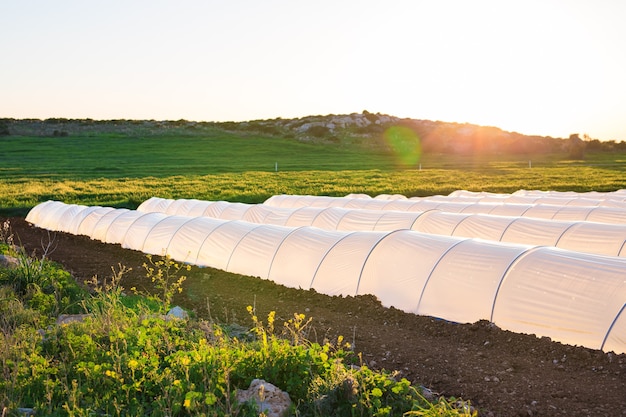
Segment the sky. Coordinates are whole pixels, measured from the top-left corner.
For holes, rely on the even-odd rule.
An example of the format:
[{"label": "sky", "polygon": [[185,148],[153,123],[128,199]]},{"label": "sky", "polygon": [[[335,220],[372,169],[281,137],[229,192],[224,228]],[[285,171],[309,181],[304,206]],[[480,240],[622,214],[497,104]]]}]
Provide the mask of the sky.
[{"label": "sky", "polygon": [[626,0],[337,0],[298,1],[294,0],[0,0],[0,117],[20,118],[135,119],[213,121],[237,121],[357,113],[363,110],[409,118],[494,126],[525,134],[562,137],[575,133],[597,139],[626,141]]}]

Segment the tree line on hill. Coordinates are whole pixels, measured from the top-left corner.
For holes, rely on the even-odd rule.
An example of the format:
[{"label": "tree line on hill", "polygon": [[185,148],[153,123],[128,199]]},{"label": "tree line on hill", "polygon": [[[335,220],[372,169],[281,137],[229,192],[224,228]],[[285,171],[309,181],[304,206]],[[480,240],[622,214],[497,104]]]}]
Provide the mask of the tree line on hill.
[{"label": "tree line on hill", "polygon": [[389,143],[385,139],[385,133],[392,127],[402,126],[414,132],[416,140],[424,153],[467,154],[512,154],[529,155],[543,153],[567,152],[573,158],[582,158],[585,152],[626,152],[626,142],[613,140],[603,141],[575,133],[566,138],[555,138],[548,136],[525,135],[514,132],[508,132],[496,127],[459,123],[413,119],[406,119],[365,111],[347,115],[310,116],[293,119],[274,119],[239,122],[197,122],[184,120],[170,121],[140,120],[102,120],[53,118],[44,120],[0,118],[0,136],[41,136],[60,137],[106,133],[126,135],[156,135],[164,133],[186,135],[199,135],[221,130],[250,135],[254,134],[287,138],[310,142],[363,146],[373,149],[389,149]]}]

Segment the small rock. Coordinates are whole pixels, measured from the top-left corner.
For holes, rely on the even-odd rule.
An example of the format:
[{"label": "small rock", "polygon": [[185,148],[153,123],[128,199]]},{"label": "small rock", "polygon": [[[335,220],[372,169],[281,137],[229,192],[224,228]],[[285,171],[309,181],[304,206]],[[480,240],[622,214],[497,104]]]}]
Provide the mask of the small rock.
[{"label": "small rock", "polygon": [[189,319],[189,315],[188,314],[185,310],[178,306],[176,306],[169,310],[167,314],[166,315],[166,320],[170,320],[174,319],[185,320]]},{"label": "small rock", "polygon": [[16,268],[18,267],[20,263],[18,259],[14,257],[13,256],[0,254],[0,267],[10,269]]},{"label": "small rock", "polygon": [[85,320],[85,318],[89,316],[89,314],[62,314],[60,315],[59,315],[56,321],[56,325],[58,326],[67,325],[71,323],[77,322],[81,322]]},{"label": "small rock", "polygon": [[237,399],[239,403],[244,403],[253,400],[256,404],[259,411],[268,417],[284,417],[288,414],[291,403],[289,394],[281,390],[272,384],[260,379],[254,379],[247,390],[237,390]]},{"label": "small rock", "polygon": [[421,391],[423,396],[426,400],[430,402],[434,402],[436,400],[435,395],[430,389],[424,386],[420,386]]}]

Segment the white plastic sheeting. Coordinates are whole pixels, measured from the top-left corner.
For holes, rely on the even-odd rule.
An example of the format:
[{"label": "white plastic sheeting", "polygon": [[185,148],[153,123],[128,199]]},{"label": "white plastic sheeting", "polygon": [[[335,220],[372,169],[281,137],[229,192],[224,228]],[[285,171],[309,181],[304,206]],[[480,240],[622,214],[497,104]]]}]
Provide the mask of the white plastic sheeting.
[{"label": "white plastic sheeting", "polygon": [[612,192],[588,192],[584,193],[568,192],[525,190],[521,190],[511,194],[507,194],[483,192],[473,192],[462,190],[454,192],[447,196],[438,196],[433,198],[441,200],[452,199],[458,200],[463,198],[465,201],[488,202],[517,203],[532,203],[581,206],[597,206],[626,208],[626,190],[620,190]]},{"label": "white plastic sheeting", "polygon": [[558,221],[538,218],[464,213],[451,213],[438,210],[420,211],[405,211],[354,209],[342,207],[314,207],[284,208],[262,205],[191,200],[176,200],[153,197],[143,202],[137,211],[150,212],[163,212],[169,214],[184,215],[191,211],[199,215],[233,220],[237,219],[257,223],[282,225],[294,227],[301,226],[312,226],[330,230],[354,231],[363,230],[390,231],[404,229],[409,229],[421,232],[451,236],[478,238],[496,241],[534,245],[548,245],[570,250],[615,256],[626,256],[626,224],[609,224],[574,220]]},{"label": "white plastic sheeting", "polygon": [[554,248],[492,242],[483,240],[425,234],[409,230],[385,231],[333,231],[312,227],[290,227],[204,217],[192,217],[153,212],[148,213],[121,209],[108,209],[47,202],[34,207],[26,220],[46,229],[89,232],[90,237],[148,253],[170,256],[180,261],[268,279],[290,287],[308,289],[331,295],[374,294],[386,306],[394,306],[408,312],[465,323],[486,319],[505,329],[550,337],[557,341],[620,353],[626,352],[626,259],[573,252]]},{"label": "white plastic sheeting", "polygon": [[[402,229],[411,229],[424,212],[404,212],[350,209],[335,207],[326,208],[314,207],[302,207],[297,209],[272,207],[259,204],[227,203],[223,201],[179,200],[165,199],[152,197],[141,204],[136,210],[142,212],[160,212],[168,214],[187,215],[188,206],[198,216],[212,217],[227,220],[243,220],[248,222],[279,225],[294,227],[303,226],[312,226],[330,230],[354,231],[373,230],[388,231]],[[221,210],[214,210],[217,205]]]},{"label": "white plastic sheeting", "polygon": [[[498,203],[547,204],[553,205],[598,206],[626,208],[626,190],[621,190],[610,192],[588,192],[584,193],[570,192],[544,191],[535,191],[520,190],[511,194],[484,192],[473,192],[462,190],[458,190],[453,192],[446,196],[441,195],[425,197],[412,197],[408,200],[414,201],[418,200],[467,202]],[[406,196],[398,195],[381,194],[374,197],[374,199],[381,200],[407,200]],[[350,194],[345,197],[368,199],[373,198],[365,194]]]},{"label": "white plastic sheeting", "polygon": [[555,220],[574,220],[621,224],[626,224],[626,208],[595,206],[568,206],[552,204],[530,203],[525,204],[513,203],[464,201],[463,197],[456,199],[452,198],[436,199],[429,198],[417,199],[390,199],[316,196],[276,195],[266,200],[263,204],[275,207],[286,208],[313,207],[340,207],[379,210],[414,211],[438,210],[447,212],[462,213],[477,213],[539,218]]}]

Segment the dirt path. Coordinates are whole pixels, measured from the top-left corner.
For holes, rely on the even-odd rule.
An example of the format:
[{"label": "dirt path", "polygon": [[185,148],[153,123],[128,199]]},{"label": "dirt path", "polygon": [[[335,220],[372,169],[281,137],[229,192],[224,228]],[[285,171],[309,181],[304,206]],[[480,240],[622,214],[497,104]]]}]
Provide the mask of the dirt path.
[{"label": "dirt path", "polygon": [[[259,317],[264,318],[271,309],[276,311],[279,322],[291,318],[294,313],[303,313],[313,318],[313,331],[309,338],[322,342],[325,337],[334,340],[338,334],[353,343],[370,368],[396,370],[417,385],[423,385],[438,393],[470,400],[483,416],[626,416],[626,356],[559,344],[546,339],[503,331],[485,322],[468,325],[458,325],[382,307],[374,297],[330,297],[313,292],[286,288],[264,280],[232,274],[209,268],[193,268],[185,285],[185,291],[177,302],[196,311],[198,315],[222,321],[250,325],[245,306],[255,304]],[[22,218],[11,218],[10,223],[15,234],[27,251],[41,253],[41,247],[54,237],[54,250],[48,258],[60,263],[81,282],[96,275],[101,278],[110,276],[112,267],[121,264],[134,269],[123,280],[125,288],[144,285],[142,264],[146,259],[143,254],[123,249],[119,246],[99,243],[84,237],[49,232],[29,226]]]}]

